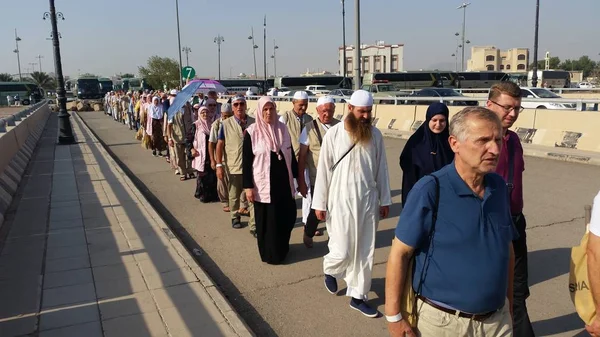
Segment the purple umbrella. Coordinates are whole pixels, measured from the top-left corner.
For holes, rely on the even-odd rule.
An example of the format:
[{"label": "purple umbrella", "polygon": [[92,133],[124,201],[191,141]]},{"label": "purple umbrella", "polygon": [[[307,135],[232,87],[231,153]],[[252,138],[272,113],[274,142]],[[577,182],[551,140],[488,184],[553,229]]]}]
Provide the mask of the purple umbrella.
[{"label": "purple umbrella", "polygon": [[210,91],[215,91],[218,93],[225,93],[227,90],[227,88],[217,81],[213,80],[205,80],[200,79],[196,80],[192,80],[187,84],[189,85],[196,82],[202,82],[202,83],[198,88],[196,91],[196,94],[199,93],[207,94]]}]

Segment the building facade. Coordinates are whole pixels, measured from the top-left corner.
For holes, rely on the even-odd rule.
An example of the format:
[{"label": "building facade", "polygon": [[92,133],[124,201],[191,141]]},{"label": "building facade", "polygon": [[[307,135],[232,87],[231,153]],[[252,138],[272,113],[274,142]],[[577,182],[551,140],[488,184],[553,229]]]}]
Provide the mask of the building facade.
[{"label": "building facade", "polygon": [[529,49],[525,48],[514,48],[503,51],[493,46],[480,46],[471,48],[471,59],[468,60],[467,67],[467,71],[493,71],[516,72],[526,72],[529,64]]},{"label": "building facade", "polygon": [[[399,72],[403,70],[403,54],[404,44],[386,44],[382,41],[378,41],[375,45],[361,45],[361,57],[360,68],[362,74],[372,73],[376,72],[381,73]],[[355,46],[346,46],[346,54],[347,76],[354,76],[354,67],[356,66],[354,56]],[[343,76],[343,68],[344,56],[343,58],[344,47],[339,47],[338,56],[339,74]]]}]

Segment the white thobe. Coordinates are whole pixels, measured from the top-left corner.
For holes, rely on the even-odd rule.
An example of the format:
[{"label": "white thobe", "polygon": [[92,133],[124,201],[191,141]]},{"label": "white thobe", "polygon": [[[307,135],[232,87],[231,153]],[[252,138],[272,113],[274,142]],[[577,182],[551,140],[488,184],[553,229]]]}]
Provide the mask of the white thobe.
[{"label": "white thobe", "polygon": [[354,143],[344,127],[344,123],[339,123],[329,129],[324,137],[319,159],[312,209],[327,211],[326,225],[329,238],[329,253],[324,257],[323,268],[325,274],[344,279],[347,284],[346,296],[366,300],[371,285],[375,240],[380,214],[380,206],[388,206],[392,204],[388,169],[383,137],[378,129],[372,128],[373,135],[369,143],[356,145],[341,161],[332,173],[331,169]]}]

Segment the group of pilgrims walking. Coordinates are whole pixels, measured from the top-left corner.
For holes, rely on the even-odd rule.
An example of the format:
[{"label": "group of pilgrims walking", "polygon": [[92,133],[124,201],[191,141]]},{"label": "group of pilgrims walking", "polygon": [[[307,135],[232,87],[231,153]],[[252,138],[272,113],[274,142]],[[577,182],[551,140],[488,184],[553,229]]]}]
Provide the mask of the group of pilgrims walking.
[{"label": "group of pilgrims walking", "polygon": [[[263,262],[275,265],[285,263],[292,231],[295,226],[297,213],[296,198],[302,196],[303,244],[312,249],[314,236],[324,235],[318,228],[319,222],[325,222],[329,249],[323,260],[324,284],[327,291],[333,294],[338,293],[338,280],[344,280],[351,307],[368,317],[378,317],[378,310],[367,303],[371,285],[376,236],[379,221],[389,215],[392,200],[386,152],[381,131],[372,125],[373,97],[368,91],[356,90],[347,102],[344,120],[335,119],[336,105],[332,96],[319,96],[313,116],[308,113],[309,98],[306,92],[297,91],[292,99],[293,110],[278,113],[276,102],[269,96],[260,97],[256,110],[249,111],[245,97],[241,95],[229,97],[226,103],[218,103],[216,91],[196,95],[173,115],[166,112],[177,96],[177,89],[168,92],[109,93],[106,98],[106,114],[136,130],[136,138],[155,156],[163,156],[181,180],[196,179],[195,197],[204,203],[220,203],[222,211],[229,213],[233,230],[244,228],[241,216],[248,216],[247,226],[251,235],[256,238],[260,257]],[[410,193],[427,176],[453,165],[457,151],[449,144],[449,109],[444,103],[435,103],[428,107],[424,122],[409,139],[400,157],[400,165],[403,171],[402,201],[405,206],[415,203],[422,190]],[[489,109],[479,107],[459,112],[472,120],[482,117],[500,123]],[[401,313],[388,318],[392,335],[396,324],[402,319]],[[396,239],[403,237],[397,228]],[[482,160],[486,165],[492,163],[489,159]],[[513,107],[511,111],[516,112],[521,107]]]}]

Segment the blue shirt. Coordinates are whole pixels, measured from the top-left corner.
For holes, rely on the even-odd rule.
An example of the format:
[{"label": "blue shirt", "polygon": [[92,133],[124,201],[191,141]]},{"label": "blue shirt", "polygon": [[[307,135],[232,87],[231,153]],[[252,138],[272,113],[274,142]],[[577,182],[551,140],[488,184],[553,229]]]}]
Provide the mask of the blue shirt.
[{"label": "blue shirt", "polygon": [[432,222],[432,213],[435,203],[435,180],[429,176],[420,179],[410,192],[394,234],[399,240],[415,249],[415,263],[413,279],[413,289],[418,289],[426,253],[429,250],[427,267],[421,290],[421,295],[444,306],[469,313],[485,313],[502,308],[507,296],[509,249],[509,244],[519,236],[512,223],[507,188],[503,179],[495,173],[489,173],[484,178],[485,190],[483,199],[476,195],[460,177],[453,162],[435,173],[440,182],[440,200],[432,247],[430,251],[429,234]]}]

